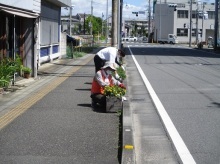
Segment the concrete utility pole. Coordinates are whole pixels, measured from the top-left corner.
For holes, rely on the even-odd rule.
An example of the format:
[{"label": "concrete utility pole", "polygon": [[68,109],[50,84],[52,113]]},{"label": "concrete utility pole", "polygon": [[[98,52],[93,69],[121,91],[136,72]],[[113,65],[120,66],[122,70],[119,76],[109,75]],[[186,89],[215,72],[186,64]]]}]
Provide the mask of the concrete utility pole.
[{"label": "concrete utility pole", "polygon": [[214,48],[215,52],[217,49],[217,45],[218,31],[218,1],[220,0],[215,0],[215,22],[214,37]]},{"label": "concrete utility pole", "polygon": [[192,33],[192,0],[190,0],[190,24],[189,37],[189,47],[191,47],[191,41],[192,35],[191,37]]},{"label": "concrete utility pole", "polygon": [[123,5],[123,0],[120,0],[120,30],[119,28],[120,33],[120,37],[119,41],[120,45],[119,47],[121,50],[122,46],[121,41],[122,34],[121,36],[122,32],[122,19]]},{"label": "concrete utility pole", "polygon": [[92,35],[93,26],[92,22],[93,16],[93,0],[91,0],[91,14],[90,27],[91,25],[90,30],[90,34]]},{"label": "concrete utility pole", "polygon": [[109,23],[108,18],[108,0],[107,0],[106,11],[106,45],[107,47],[108,39],[108,35],[109,31],[108,26]]},{"label": "concrete utility pole", "polygon": [[118,35],[117,40],[117,48],[120,49],[121,45],[120,46],[121,34],[121,30],[120,32],[121,28],[120,14],[121,12],[121,0],[118,0],[118,7],[117,20],[118,24],[117,29],[117,37]]},{"label": "concrete utility pole", "polygon": [[70,8],[69,21],[70,19],[69,24],[70,22],[69,29],[69,35],[72,36],[72,6],[71,4]]},{"label": "concrete utility pole", "polygon": [[149,15],[148,24],[148,43],[150,43],[150,32],[151,28],[150,30],[151,22],[151,1],[149,0],[149,9],[148,10],[149,12],[148,17]]},{"label": "concrete utility pole", "polygon": [[118,28],[117,21],[118,23],[117,15],[118,7],[119,9],[118,2],[120,0],[112,0],[112,36],[111,34],[112,38],[112,41],[111,46],[113,47],[117,47],[117,36]]},{"label": "concrete utility pole", "polygon": [[205,5],[203,1],[202,6],[202,27],[201,38],[202,40],[201,41],[203,42],[203,33],[204,29],[203,31],[204,27],[204,9]]},{"label": "concrete utility pole", "polygon": [[198,43],[198,29],[199,31],[198,26],[198,16],[199,18],[198,9],[198,0],[196,3],[196,46]]}]

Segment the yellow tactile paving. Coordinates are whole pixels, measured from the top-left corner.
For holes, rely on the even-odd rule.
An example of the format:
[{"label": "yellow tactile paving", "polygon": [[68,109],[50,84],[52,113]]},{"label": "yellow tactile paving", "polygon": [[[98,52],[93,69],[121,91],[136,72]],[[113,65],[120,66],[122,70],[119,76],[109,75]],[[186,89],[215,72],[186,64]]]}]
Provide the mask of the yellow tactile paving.
[{"label": "yellow tactile paving", "polygon": [[93,57],[93,55],[91,55],[81,62],[79,66],[75,66],[71,69],[66,72],[62,75],[61,75],[54,79],[53,84],[54,85],[49,84],[45,84],[47,85],[45,86],[36,93],[32,95],[25,100],[23,101],[15,107],[10,110],[6,114],[1,117],[0,118],[0,130],[2,129],[10,123],[19,116],[26,111],[33,105],[53,90],[67,79],[74,73],[78,70],[83,66],[87,64]]}]

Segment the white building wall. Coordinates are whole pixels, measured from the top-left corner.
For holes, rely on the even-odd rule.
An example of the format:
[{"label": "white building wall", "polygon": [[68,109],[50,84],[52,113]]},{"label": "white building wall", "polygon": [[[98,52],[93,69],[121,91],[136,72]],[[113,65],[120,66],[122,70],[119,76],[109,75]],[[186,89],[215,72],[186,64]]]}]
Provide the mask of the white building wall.
[{"label": "white building wall", "polygon": [[166,39],[168,38],[168,34],[175,34],[175,30],[174,29],[175,25],[174,22],[176,15],[174,14],[177,14],[173,12],[173,9],[168,7],[167,4],[161,4],[161,7],[160,5],[156,5],[155,10],[155,30],[154,40],[161,39]]},{"label": "white building wall", "polygon": [[[189,41],[190,31],[189,26],[190,28],[190,6],[187,2],[184,7],[176,7],[177,11],[174,11],[174,8],[168,6],[169,2],[175,2],[171,0],[167,0],[167,3],[156,4],[155,9],[155,15],[154,20],[155,18],[155,22],[154,33],[155,31],[154,40],[160,37],[160,26],[161,28],[161,38],[168,35],[170,33],[177,35],[177,29],[184,29],[184,23],[185,25],[186,23],[186,27],[185,29],[188,29],[188,36],[177,36],[179,41],[179,43],[188,43]],[[202,41],[207,41],[207,38],[210,36],[214,37],[214,19],[204,19],[203,22],[203,32],[202,39],[201,39],[199,34],[199,40]],[[188,18],[178,18],[177,14],[178,10],[188,10]],[[207,11],[214,11],[215,9],[215,5],[211,4],[205,4],[204,7],[204,12]],[[196,20],[194,17],[192,20],[192,29],[196,29]],[[202,20],[200,17],[198,20],[198,29],[202,29]],[[194,4],[193,3],[192,10],[192,11],[196,11],[198,5]],[[200,3],[198,6],[199,11],[202,11],[203,7]],[[192,43],[196,41],[196,37],[192,35]]]},{"label": "white building wall", "polygon": [[14,7],[23,9],[38,13],[40,13],[41,9],[41,0],[1,0],[0,3],[1,4],[2,4]]}]

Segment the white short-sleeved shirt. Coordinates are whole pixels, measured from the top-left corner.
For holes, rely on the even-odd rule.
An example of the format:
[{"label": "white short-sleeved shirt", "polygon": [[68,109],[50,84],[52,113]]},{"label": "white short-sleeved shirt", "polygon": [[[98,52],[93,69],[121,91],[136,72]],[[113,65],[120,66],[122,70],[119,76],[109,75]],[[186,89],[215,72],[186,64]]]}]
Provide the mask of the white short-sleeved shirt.
[{"label": "white short-sleeved shirt", "polygon": [[118,49],[114,47],[108,47],[106,48],[105,48],[99,51],[97,54],[101,59],[108,61],[111,63],[115,63],[115,59],[116,59],[118,53]]}]

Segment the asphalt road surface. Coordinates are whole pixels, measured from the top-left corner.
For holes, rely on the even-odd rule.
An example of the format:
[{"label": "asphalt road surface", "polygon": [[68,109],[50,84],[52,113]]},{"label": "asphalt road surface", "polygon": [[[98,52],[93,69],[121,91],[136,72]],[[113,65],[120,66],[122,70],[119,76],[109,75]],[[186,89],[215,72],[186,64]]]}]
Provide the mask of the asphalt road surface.
[{"label": "asphalt road surface", "polygon": [[[8,122],[9,118],[18,117],[2,129],[0,129],[0,163],[3,164],[75,164],[114,164],[119,163],[118,154],[119,130],[119,115],[116,113],[106,113],[93,111],[91,107],[90,89],[95,70],[93,60],[85,64],[86,58],[77,63],[63,63],[55,63],[53,67],[45,68],[40,76],[42,77],[39,81],[25,88],[26,92],[19,96],[25,96],[20,103],[4,117],[2,117],[3,123]],[[56,72],[57,66],[61,68]],[[33,88],[39,88],[37,90]]]},{"label": "asphalt road surface", "polygon": [[[219,55],[176,45],[172,45],[130,44],[129,47],[143,71],[163,105],[179,133],[194,159],[197,164],[220,164],[220,53]],[[127,47],[126,43],[123,47]]]}]

